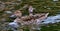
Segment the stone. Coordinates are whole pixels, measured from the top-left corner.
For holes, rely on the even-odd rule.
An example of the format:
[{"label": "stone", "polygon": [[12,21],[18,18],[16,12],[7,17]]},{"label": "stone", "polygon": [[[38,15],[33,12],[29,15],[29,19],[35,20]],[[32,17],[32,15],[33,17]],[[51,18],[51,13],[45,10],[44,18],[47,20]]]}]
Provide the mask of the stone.
[{"label": "stone", "polygon": [[5,4],[4,3],[0,3],[0,10],[3,10],[5,8]]},{"label": "stone", "polygon": [[55,1],[60,1],[58,0],[52,0]]},{"label": "stone", "polygon": [[5,11],[5,13],[9,14],[13,14],[12,13],[11,11]]},{"label": "stone", "polygon": [[48,8],[46,9],[50,9],[52,8]]},{"label": "stone", "polygon": [[18,0],[16,1],[20,1],[22,0]]},{"label": "stone", "polygon": [[47,8],[47,6],[44,6],[44,8]]},{"label": "stone", "polygon": [[4,18],[0,19],[3,21],[6,21],[6,19]]}]

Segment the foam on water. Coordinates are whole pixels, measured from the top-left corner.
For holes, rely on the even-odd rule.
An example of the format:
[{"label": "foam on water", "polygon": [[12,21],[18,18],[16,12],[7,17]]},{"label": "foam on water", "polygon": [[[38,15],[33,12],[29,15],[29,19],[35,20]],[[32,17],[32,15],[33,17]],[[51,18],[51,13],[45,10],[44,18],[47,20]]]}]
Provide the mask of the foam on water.
[{"label": "foam on water", "polygon": [[8,24],[12,27],[15,28],[19,27],[18,23],[14,22],[12,22]]},{"label": "foam on water", "polygon": [[46,18],[48,19],[45,19],[43,23],[45,24],[52,23],[60,22],[60,20],[56,20],[59,19],[60,19],[60,15],[55,15],[57,16],[51,16]]}]

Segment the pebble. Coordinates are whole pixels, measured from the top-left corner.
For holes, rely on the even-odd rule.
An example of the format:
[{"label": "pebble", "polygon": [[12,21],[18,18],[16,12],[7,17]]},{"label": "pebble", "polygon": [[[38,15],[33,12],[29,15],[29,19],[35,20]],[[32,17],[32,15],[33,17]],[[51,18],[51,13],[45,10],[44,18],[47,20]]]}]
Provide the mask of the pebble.
[{"label": "pebble", "polygon": [[44,6],[44,8],[47,8],[47,6]]},{"label": "pebble", "polygon": [[5,13],[9,14],[13,14],[12,13],[11,11],[5,11]]},{"label": "pebble", "polygon": [[52,8],[48,8],[46,9],[50,9]]},{"label": "pebble", "polygon": [[22,0],[18,0],[16,1],[20,1]]},{"label": "pebble", "polygon": [[52,0],[55,1],[60,1],[58,0]]},{"label": "pebble", "polygon": [[0,3],[0,10],[3,10],[5,7],[4,3],[2,3],[4,4]]},{"label": "pebble", "polygon": [[6,19],[4,18],[0,19],[3,21],[6,21]]}]

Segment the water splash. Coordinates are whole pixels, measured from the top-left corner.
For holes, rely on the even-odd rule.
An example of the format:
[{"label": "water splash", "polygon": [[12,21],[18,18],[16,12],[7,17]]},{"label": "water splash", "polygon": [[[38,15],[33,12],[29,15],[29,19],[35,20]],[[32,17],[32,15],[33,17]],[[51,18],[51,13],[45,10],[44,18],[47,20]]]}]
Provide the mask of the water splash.
[{"label": "water splash", "polygon": [[[55,15],[57,16],[52,16],[46,17],[48,18],[44,20],[44,23],[43,21],[42,24],[46,24],[53,23],[60,22],[60,20],[57,19],[60,19],[60,15]],[[15,22],[12,22],[8,24],[13,28],[15,28],[19,27],[19,24]],[[40,26],[40,25],[36,25],[36,27],[32,26],[34,27],[31,28],[39,30],[41,29]],[[12,29],[15,31],[17,29]],[[41,23],[40,23],[40,24],[41,24]]]},{"label": "water splash", "polygon": [[55,16],[46,17],[48,18],[44,20],[43,24],[53,23],[60,22],[60,20],[57,19],[60,19],[60,15],[57,15]]},{"label": "water splash", "polygon": [[18,23],[14,22],[12,22],[8,24],[12,27],[15,28],[19,27]]}]

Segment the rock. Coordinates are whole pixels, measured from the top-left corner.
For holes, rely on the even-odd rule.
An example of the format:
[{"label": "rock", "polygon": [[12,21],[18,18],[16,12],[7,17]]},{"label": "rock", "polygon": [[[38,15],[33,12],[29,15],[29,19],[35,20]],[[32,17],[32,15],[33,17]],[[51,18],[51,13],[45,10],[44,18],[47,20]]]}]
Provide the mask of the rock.
[{"label": "rock", "polygon": [[0,2],[0,10],[3,10],[5,8],[5,4],[2,2]]},{"label": "rock", "polygon": [[52,8],[48,8],[46,9],[50,9]]},{"label": "rock", "polygon": [[12,13],[11,11],[5,11],[5,13],[9,14],[13,14]]},{"label": "rock", "polygon": [[0,19],[3,21],[6,21],[6,19],[4,18]]},{"label": "rock", "polygon": [[37,30],[41,30],[41,28],[33,28],[31,29]]},{"label": "rock", "polygon": [[60,1],[58,0],[52,0],[55,1]]},{"label": "rock", "polygon": [[18,0],[16,1],[20,1],[22,0]]},{"label": "rock", "polygon": [[15,2],[11,2],[12,6],[13,5],[17,4]]},{"label": "rock", "polygon": [[47,6],[44,6],[44,8],[47,8]]}]

